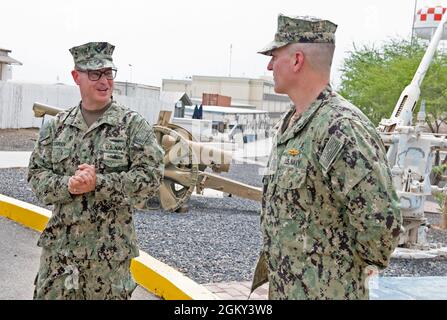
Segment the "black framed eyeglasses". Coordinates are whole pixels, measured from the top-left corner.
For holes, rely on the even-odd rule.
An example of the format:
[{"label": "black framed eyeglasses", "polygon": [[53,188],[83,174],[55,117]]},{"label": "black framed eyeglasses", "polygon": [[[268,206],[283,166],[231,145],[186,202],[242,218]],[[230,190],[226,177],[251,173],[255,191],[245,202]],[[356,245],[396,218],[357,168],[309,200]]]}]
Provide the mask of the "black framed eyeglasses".
[{"label": "black framed eyeglasses", "polygon": [[113,80],[116,76],[117,70],[115,69],[108,69],[104,71],[96,70],[77,70],[81,72],[87,73],[88,77],[89,80],[94,81],[98,81],[102,76],[103,75],[105,76],[107,80]]}]

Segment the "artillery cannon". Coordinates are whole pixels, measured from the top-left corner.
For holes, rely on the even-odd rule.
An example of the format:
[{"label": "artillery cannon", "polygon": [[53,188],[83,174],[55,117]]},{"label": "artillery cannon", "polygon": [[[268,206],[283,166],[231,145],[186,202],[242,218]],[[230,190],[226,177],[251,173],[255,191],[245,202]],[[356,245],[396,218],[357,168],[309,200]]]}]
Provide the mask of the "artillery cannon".
[{"label": "artillery cannon", "polygon": [[[159,192],[159,204],[166,211],[185,211],[190,197],[194,190],[200,194],[207,188],[212,189],[244,198],[261,201],[262,193],[261,189],[205,171],[209,167],[215,173],[228,172],[233,155],[230,152],[216,147],[211,144],[194,141],[192,134],[184,128],[169,122],[171,111],[161,111],[157,123],[153,127],[158,142],[165,152],[164,162],[165,168],[163,180]],[[59,108],[39,103],[34,103],[33,108],[35,117],[53,116],[64,110]]]},{"label": "artillery cannon", "polygon": [[388,148],[387,155],[391,168],[393,183],[399,198],[405,231],[400,239],[399,244],[409,247],[424,248],[429,247],[426,240],[427,224],[424,212],[424,205],[426,196],[431,195],[433,191],[446,191],[436,186],[432,186],[429,177],[432,167],[434,150],[447,150],[447,142],[446,137],[440,137],[424,131],[423,126],[425,119],[425,112],[423,103],[417,118],[418,121],[414,127],[412,123],[413,114],[420,95],[420,87],[442,36],[443,28],[447,21],[447,14],[444,15],[435,32],[415,74],[411,82],[403,91],[395,107],[390,119],[382,119],[378,128],[383,141]]}]

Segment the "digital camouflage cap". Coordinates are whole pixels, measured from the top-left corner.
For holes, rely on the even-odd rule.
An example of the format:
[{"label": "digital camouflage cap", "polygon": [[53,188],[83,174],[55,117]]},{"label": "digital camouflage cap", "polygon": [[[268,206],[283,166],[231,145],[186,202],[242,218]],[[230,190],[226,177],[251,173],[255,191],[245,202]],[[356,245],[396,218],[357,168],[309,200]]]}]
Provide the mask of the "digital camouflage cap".
[{"label": "digital camouflage cap", "polygon": [[111,68],[116,69],[116,68],[113,62],[112,56],[115,46],[107,42],[90,42],[85,44],[68,49],[73,56],[76,69],[85,70],[96,70],[106,68]]},{"label": "digital camouflage cap", "polygon": [[257,53],[268,55],[271,55],[273,50],[284,46],[291,43],[335,43],[335,32],[337,28],[337,25],[327,20],[323,20],[312,17],[292,17],[279,14],[278,17],[278,25],[274,40]]}]

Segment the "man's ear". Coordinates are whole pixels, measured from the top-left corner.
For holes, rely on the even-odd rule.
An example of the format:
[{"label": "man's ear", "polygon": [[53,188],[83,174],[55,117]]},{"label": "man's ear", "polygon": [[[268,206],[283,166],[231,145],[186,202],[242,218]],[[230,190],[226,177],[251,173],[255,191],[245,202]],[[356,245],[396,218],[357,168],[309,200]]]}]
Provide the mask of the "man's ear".
[{"label": "man's ear", "polygon": [[74,81],[78,86],[80,83],[79,76],[79,72],[76,70],[72,70],[71,73]]},{"label": "man's ear", "polygon": [[304,55],[302,51],[296,51],[293,58],[293,70],[294,72],[298,72],[302,69],[304,62],[305,59]]}]

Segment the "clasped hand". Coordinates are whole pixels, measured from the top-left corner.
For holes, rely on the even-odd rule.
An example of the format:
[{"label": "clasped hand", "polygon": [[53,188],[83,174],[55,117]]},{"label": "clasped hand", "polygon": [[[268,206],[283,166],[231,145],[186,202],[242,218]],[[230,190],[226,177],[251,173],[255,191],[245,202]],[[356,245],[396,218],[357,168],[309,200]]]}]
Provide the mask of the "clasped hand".
[{"label": "clasped hand", "polygon": [[94,165],[89,165],[84,163],[78,166],[78,170],[76,171],[74,176],[71,176],[68,182],[68,190],[71,194],[78,195],[90,192],[95,190],[96,184],[96,173]]}]

